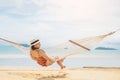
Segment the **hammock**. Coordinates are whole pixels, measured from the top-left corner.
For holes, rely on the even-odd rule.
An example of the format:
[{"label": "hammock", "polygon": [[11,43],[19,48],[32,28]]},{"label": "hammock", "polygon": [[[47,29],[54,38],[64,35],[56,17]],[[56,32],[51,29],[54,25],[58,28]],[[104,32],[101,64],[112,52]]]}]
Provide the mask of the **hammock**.
[{"label": "hammock", "polygon": [[[115,33],[116,31],[103,35],[93,37],[85,38],[78,40],[68,40],[70,41],[61,45],[57,46],[57,48],[59,48],[58,54],[59,53],[69,53],[63,57],[65,57],[76,54],[76,53],[79,54],[77,53],[82,53],[88,51],[93,47],[95,46],[102,40],[108,36],[109,36]],[[29,49],[29,48],[23,46],[23,45],[10,41],[6,39],[0,38],[0,40],[2,40],[13,46],[21,51],[26,54],[29,55],[30,50]],[[54,48],[56,48],[55,46]]]}]

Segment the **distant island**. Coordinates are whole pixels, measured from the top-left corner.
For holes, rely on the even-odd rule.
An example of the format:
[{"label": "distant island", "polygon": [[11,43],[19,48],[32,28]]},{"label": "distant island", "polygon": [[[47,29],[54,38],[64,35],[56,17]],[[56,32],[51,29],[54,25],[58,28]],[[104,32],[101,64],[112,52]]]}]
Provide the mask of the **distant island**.
[{"label": "distant island", "polygon": [[103,47],[98,47],[94,49],[99,50],[118,50],[114,48],[109,48]]}]

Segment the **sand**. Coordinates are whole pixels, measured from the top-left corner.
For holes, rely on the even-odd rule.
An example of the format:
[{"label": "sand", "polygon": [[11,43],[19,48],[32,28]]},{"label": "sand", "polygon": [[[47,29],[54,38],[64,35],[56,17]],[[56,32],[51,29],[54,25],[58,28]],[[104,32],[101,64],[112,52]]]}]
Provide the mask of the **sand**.
[{"label": "sand", "polygon": [[87,68],[67,68],[62,70],[55,68],[40,68],[24,67],[0,67],[0,80],[120,80],[120,68],[89,68],[91,67]]}]

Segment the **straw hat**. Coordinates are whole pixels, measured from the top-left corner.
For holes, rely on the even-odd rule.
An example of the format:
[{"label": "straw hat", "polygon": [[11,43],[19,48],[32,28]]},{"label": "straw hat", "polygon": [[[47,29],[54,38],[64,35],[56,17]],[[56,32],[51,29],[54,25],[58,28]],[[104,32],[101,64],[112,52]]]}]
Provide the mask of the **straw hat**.
[{"label": "straw hat", "polygon": [[38,44],[36,43],[40,43],[39,39],[34,39],[30,41],[30,45],[32,46]]}]

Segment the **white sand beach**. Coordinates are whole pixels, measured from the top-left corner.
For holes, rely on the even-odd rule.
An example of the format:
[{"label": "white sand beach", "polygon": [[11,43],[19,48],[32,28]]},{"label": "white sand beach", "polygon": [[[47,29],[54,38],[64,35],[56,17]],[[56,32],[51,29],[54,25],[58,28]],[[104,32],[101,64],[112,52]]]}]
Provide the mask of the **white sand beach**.
[{"label": "white sand beach", "polygon": [[0,67],[0,79],[3,80],[120,80],[120,68],[67,68],[63,70],[61,70],[53,68],[32,68],[28,67],[30,68],[24,67]]}]

